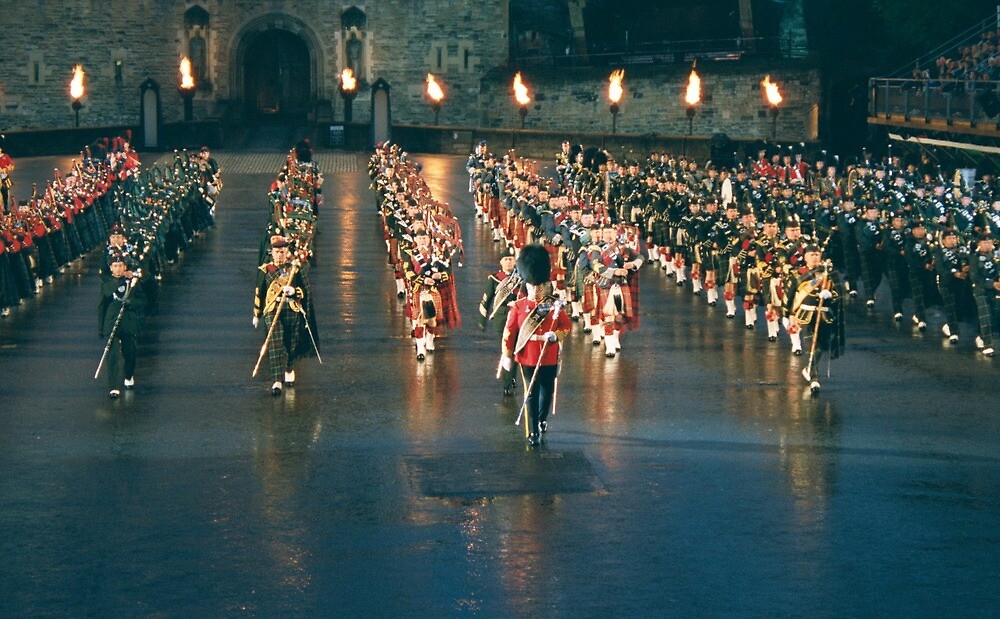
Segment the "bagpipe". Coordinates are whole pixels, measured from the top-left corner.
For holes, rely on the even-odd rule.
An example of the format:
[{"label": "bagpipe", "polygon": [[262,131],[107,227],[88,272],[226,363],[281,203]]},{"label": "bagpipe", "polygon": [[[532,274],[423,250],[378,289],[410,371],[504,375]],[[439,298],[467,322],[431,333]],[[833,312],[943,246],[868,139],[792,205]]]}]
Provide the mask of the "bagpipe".
[{"label": "bagpipe", "polygon": [[301,261],[311,260],[314,252],[313,244],[317,231],[316,226],[318,217],[316,210],[321,201],[320,189],[324,180],[315,162],[309,161],[300,161],[296,149],[291,149],[277,177],[284,179],[283,186],[268,193],[269,209],[268,235],[276,234],[284,237],[292,249],[293,256]]}]

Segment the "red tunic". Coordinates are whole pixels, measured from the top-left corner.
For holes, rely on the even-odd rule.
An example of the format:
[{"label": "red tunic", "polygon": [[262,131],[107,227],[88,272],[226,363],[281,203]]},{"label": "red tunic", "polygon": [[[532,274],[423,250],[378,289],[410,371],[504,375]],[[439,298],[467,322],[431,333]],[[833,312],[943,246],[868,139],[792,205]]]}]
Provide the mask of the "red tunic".
[{"label": "red tunic", "polygon": [[[514,355],[515,362],[521,365],[534,367],[538,365],[549,366],[558,364],[559,346],[553,342],[545,346],[544,356],[539,360],[544,342],[540,338],[529,340],[522,350]],[[504,333],[504,349],[506,354],[512,354],[516,345],[519,332],[522,324],[537,304],[534,300],[525,298],[519,300],[514,303],[509,313]],[[540,336],[549,331],[567,333],[572,329],[572,323],[565,310],[561,307],[558,313],[552,311],[544,318],[535,330],[533,335]]]}]

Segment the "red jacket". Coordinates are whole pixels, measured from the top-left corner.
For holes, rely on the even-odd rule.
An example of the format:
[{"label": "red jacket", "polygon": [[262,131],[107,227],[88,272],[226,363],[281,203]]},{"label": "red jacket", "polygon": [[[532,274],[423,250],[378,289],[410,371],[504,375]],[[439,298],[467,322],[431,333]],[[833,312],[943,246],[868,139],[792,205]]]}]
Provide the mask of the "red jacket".
[{"label": "red jacket", "polygon": [[[526,366],[549,366],[558,364],[559,352],[558,343],[551,343],[545,346],[544,356],[539,360],[544,342],[540,336],[550,331],[560,334],[568,333],[572,328],[572,323],[564,308],[559,308],[558,313],[554,310],[547,315],[535,330],[532,339],[513,357],[516,363]],[[529,314],[537,304],[534,300],[525,298],[515,302],[509,313],[504,333],[504,350],[506,356],[513,354],[521,326]]]}]

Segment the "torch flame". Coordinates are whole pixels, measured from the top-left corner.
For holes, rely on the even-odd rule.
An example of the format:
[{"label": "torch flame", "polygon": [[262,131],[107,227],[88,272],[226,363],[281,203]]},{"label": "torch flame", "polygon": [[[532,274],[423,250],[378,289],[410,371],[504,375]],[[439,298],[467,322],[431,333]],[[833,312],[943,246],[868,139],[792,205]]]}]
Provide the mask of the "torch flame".
[{"label": "torch flame", "polygon": [[440,86],[431,73],[428,73],[426,78],[427,90],[428,95],[434,102],[440,102],[444,97],[444,93]]},{"label": "torch flame", "polygon": [[695,70],[692,70],[691,74],[690,74],[685,96],[685,101],[688,106],[695,106],[700,102],[701,96],[701,91],[700,84],[701,80]]},{"label": "torch flame", "polygon": [[768,102],[771,106],[776,106],[781,103],[782,97],[779,92],[777,84],[771,81],[769,75],[766,75],[762,83]]},{"label": "torch flame", "polygon": [[529,96],[527,87],[523,84],[520,71],[515,76],[513,86],[516,100],[521,106],[525,106],[530,103],[531,100]]},{"label": "torch flame", "polygon": [[349,68],[345,68],[341,74],[341,79],[342,89],[345,91],[352,91],[356,89],[356,79],[354,75],[353,70]]},{"label": "torch flame", "polygon": [[624,77],[624,70],[622,69],[611,72],[608,91],[608,95],[611,102],[617,104],[620,100],[623,94],[622,81]]},{"label": "torch flame", "polygon": [[180,68],[181,80],[180,88],[187,90],[193,89],[195,86],[190,59],[185,56],[181,56]]},{"label": "torch flame", "polygon": [[84,72],[82,66],[78,64],[74,67],[72,80],[70,86],[70,93],[72,98],[78,100],[84,95]]}]

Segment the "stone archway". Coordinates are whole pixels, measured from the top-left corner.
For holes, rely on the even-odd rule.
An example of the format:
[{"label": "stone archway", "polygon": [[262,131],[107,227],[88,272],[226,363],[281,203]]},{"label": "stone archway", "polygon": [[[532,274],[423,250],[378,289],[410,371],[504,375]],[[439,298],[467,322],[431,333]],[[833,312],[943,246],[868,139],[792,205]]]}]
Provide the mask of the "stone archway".
[{"label": "stone archway", "polygon": [[295,34],[281,30],[270,30],[254,34],[248,42],[243,64],[244,77],[243,82],[244,92],[243,99],[249,112],[267,115],[294,115],[308,113],[311,101],[309,55],[305,42]]},{"label": "stone archway", "polygon": [[232,96],[242,102],[246,111],[253,114],[301,116],[312,112],[324,91],[321,48],[315,35],[307,25],[296,18],[283,14],[270,14],[251,20],[238,31],[231,47],[230,83]]}]

